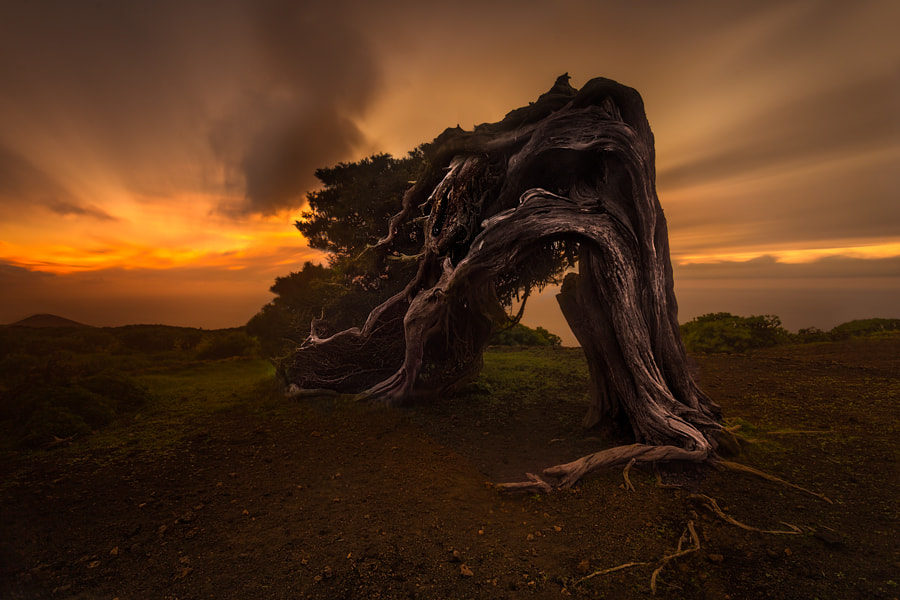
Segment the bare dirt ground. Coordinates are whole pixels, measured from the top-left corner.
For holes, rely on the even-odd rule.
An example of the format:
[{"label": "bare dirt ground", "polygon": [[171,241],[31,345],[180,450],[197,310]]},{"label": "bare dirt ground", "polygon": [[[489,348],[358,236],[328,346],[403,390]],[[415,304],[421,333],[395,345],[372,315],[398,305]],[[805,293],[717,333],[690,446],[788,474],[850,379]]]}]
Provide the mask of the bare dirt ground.
[{"label": "bare dirt ground", "polygon": [[[652,470],[631,469],[634,491],[624,489],[621,469],[592,476],[576,489],[547,496],[507,496],[488,483],[523,479],[524,474],[611,445],[595,432],[580,432],[579,374],[507,402],[476,388],[457,398],[402,410],[387,410],[325,400],[301,404],[274,398],[217,413],[215,419],[187,424],[179,445],[161,450],[138,447],[106,451],[87,445],[10,459],[0,467],[0,598],[219,598],[647,598],[657,568],[656,597],[725,599],[900,598],[900,454],[897,443],[900,402],[900,336],[828,344],[786,347],[744,355],[697,356],[702,384],[749,441],[737,459],[828,497],[833,503],[750,474],[718,471],[684,473],[685,488],[660,487]],[[742,529],[714,514],[695,493],[715,498],[725,514],[746,525],[771,530],[800,529],[799,534],[768,534]],[[681,541],[685,555],[669,561],[690,521],[698,534],[699,550],[689,535]],[[557,349],[560,364],[579,360],[577,350]],[[604,575],[594,573],[637,562]]]}]

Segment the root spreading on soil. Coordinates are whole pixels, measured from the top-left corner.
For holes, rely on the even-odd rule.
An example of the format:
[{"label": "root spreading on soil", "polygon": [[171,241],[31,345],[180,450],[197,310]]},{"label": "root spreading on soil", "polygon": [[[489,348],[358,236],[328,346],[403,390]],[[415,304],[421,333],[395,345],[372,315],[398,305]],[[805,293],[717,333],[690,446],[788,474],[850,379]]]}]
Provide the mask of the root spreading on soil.
[{"label": "root spreading on soil", "polygon": [[833,429],[825,430],[802,430],[784,429],[786,430],[769,431],[767,435],[816,435],[831,434],[835,433]]},{"label": "root spreading on soil", "polygon": [[806,493],[818,498],[830,504],[834,504],[831,500],[822,494],[817,493],[772,475],[751,467],[735,462],[723,460],[719,460],[716,464],[721,468],[749,473],[773,482],[779,483]]},{"label": "root spreading on soil", "polygon": [[624,489],[632,491],[636,491],[634,486],[631,481],[629,477],[629,471],[636,461],[633,457],[627,464],[623,470],[624,485]]},{"label": "root spreading on soil", "polygon": [[[654,571],[651,577],[651,591],[655,594],[657,589],[656,582],[658,576],[668,562],[676,558],[698,551],[701,547],[699,537],[694,526],[693,521],[688,521],[686,531],[682,535],[679,540],[676,552],[661,559],[661,563]],[[689,533],[690,539],[693,543],[692,548],[681,549]]]},{"label": "root spreading on soil", "polygon": [[610,568],[596,571],[580,579],[572,585],[575,587],[592,578],[605,575],[632,567],[636,566],[640,566],[648,564],[647,562],[629,562]]},{"label": "root spreading on soil", "polygon": [[702,463],[709,457],[710,451],[708,446],[695,450],[688,450],[674,446],[658,446],[643,444],[632,444],[607,449],[588,455],[571,462],[544,469],[543,476],[557,480],[554,485],[534,474],[525,474],[530,481],[496,484],[499,489],[510,492],[547,492],[564,488],[570,488],[588,474],[606,468],[626,464],[625,478],[628,483],[627,468],[636,463],[650,463],[676,461]]},{"label": "root spreading on soil", "polygon": [[714,498],[703,494],[692,494],[690,498],[698,499],[702,501],[705,507],[714,513],[720,518],[728,523],[748,531],[770,534],[796,535],[802,533],[801,529],[791,524],[782,522],[782,523],[792,529],[788,530],[764,530],[744,524],[725,513]]},{"label": "root spreading on soil", "polygon": [[[651,590],[655,595],[657,588],[657,578],[668,562],[675,559],[697,551],[701,548],[700,540],[695,527],[693,521],[688,521],[686,528],[679,539],[675,552],[661,558],[657,567],[652,573],[650,583]],[[573,584],[573,588],[592,578],[602,576],[632,567],[650,564],[647,562],[629,562],[614,567],[596,571],[580,579]],[[693,545],[688,548],[683,548],[686,541],[691,541]]]}]

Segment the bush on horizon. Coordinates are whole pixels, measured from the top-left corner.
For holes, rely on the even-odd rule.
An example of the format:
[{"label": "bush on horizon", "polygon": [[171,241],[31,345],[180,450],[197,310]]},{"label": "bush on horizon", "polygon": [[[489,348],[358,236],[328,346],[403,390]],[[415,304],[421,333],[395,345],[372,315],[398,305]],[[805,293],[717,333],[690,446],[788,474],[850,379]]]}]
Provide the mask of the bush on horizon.
[{"label": "bush on horizon", "polygon": [[839,325],[827,332],[814,327],[801,329],[794,335],[781,326],[780,318],[773,315],[742,317],[725,312],[702,315],[680,326],[682,337],[688,352],[728,353],[738,353],[760,348],[771,347],[786,344],[798,344],[840,341],[854,337],[870,337],[900,331],[900,319],[890,319],[878,318],[854,320]]},{"label": "bush on horizon", "polygon": [[765,315],[742,317],[725,312],[704,314],[680,326],[683,341],[688,351],[693,352],[724,353],[739,353],[754,349],[776,346],[792,341],[792,335],[781,326],[780,318],[773,315]]},{"label": "bush on horizon", "polygon": [[561,338],[542,327],[531,328],[520,323],[517,323],[510,327],[500,328],[491,334],[488,344],[499,346],[561,346]]}]

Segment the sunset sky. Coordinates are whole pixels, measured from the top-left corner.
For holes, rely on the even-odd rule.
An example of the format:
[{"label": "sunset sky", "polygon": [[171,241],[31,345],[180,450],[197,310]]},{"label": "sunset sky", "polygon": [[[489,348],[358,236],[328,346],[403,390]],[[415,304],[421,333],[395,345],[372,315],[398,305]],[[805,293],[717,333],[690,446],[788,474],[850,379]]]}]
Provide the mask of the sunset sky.
[{"label": "sunset sky", "polygon": [[[667,215],[681,322],[710,311],[780,315],[788,329],[815,326],[825,329],[856,317],[900,317],[900,6],[900,1],[541,1],[371,2],[259,0],[176,1],[2,0],[0,15],[0,324],[45,311],[94,325],[157,323],[213,328],[242,325],[268,300],[273,279],[323,257],[309,248],[292,225],[315,183],[314,169],[383,152],[400,155],[452,125],[470,129],[536,99],[565,71],[576,88],[597,75],[615,79],[640,91],[656,138],[659,199]],[[525,321],[565,333],[552,293],[545,293],[531,306]]]}]

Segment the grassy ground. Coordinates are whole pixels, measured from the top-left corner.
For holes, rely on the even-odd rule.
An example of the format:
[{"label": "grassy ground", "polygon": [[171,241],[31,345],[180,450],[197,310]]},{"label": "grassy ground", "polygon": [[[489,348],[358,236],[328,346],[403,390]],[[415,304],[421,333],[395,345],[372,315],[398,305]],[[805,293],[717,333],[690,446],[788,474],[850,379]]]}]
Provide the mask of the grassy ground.
[{"label": "grassy ground", "polygon": [[[578,489],[548,496],[499,494],[489,482],[509,481],[619,442],[578,427],[585,408],[586,367],[581,352],[573,349],[495,349],[486,354],[484,374],[459,395],[391,411],[327,397],[298,404],[279,397],[267,362],[249,359],[177,362],[155,369],[144,364],[130,373],[150,391],[153,401],[63,448],[3,451],[0,480],[0,598],[556,598],[647,598],[654,570],[658,569],[656,598],[898,598],[900,580],[900,453],[897,446],[900,337],[888,337],[778,348],[741,355],[697,355],[702,384],[748,441],[739,460],[829,497],[832,504],[787,486],[740,472],[685,473],[686,488],[661,488],[652,469],[632,469],[633,491],[625,489],[620,469],[591,476]],[[759,529],[800,528],[800,534],[776,535],[744,530],[714,514],[695,493],[715,498],[728,516]],[[672,561],[661,560],[676,551],[690,521],[700,547]],[[697,547],[689,535],[681,541],[682,550]]]}]

